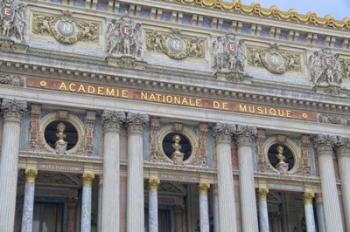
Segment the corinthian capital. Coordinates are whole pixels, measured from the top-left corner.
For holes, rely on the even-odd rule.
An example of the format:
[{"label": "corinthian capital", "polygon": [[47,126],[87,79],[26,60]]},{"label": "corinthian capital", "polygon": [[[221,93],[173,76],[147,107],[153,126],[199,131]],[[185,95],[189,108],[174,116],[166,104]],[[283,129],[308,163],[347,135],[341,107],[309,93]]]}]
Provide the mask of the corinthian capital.
[{"label": "corinthian capital", "polygon": [[102,115],[104,130],[106,132],[119,132],[120,126],[121,124],[125,122],[125,114],[124,112],[112,111],[104,111],[103,115]]},{"label": "corinthian capital", "polygon": [[2,112],[5,120],[9,120],[19,122],[23,116],[23,115],[27,108],[27,104],[25,101],[21,101],[14,99],[3,99],[1,107]]},{"label": "corinthian capital", "polygon": [[337,140],[336,136],[328,135],[318,135],[313,138],[314,145],[316,149],[318,154],[321,154],[325,152],[333,152],[333,146],[336,144]]},{"label": "corinthian capital", "polygon": [[252,144],[253,140],[257,135],[257,128],[255,127],[251,127],[247,126],[237,125],[237,129],[235,133],[237,137],[237,141],[239,145],[248,146],[249,146]]},{"label": "corinthian capital", "polygon": [[346,137],[344,137],[338,136],[337,139],[336,147],[337,155],[340,156],[349,156],[350,158],[350,138]]},{"label": "corinthian capital", "polygon": [[142,133],[145,126],[148,122],[149,120],[149,116],[144,114],[130,113],[129,112],[127,116],[128,132],[131,133]]},{"label": "corinthian capital", "polygon": [[214,134],[216,138],[217,143],[231,143],[231,139],[232,135],[235,131],[235,127],[234,125],[219,123],[217,123],[214,128]]}]

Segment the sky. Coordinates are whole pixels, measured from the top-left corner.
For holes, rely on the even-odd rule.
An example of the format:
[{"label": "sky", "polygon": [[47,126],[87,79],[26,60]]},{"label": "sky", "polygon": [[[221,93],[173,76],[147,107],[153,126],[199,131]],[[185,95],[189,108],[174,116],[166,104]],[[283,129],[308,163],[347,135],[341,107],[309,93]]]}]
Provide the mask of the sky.
[{"label": "sky", "polygon": [[[249,5],[253,3],[259,3],[265,8],[269,8],[274,5],[278,7],[280,10],[287,11],[290,9],[296,9],[300,13],[305,14],[310,11],[316,12],[318,16],[323,17],[327,15],[334,16],[336,19],[341,20],[344,18],[349,17],[350,19],[350,0],[241,0],[242,4]],[[230,2],[233,0],[223,0],[226,2]]]}]

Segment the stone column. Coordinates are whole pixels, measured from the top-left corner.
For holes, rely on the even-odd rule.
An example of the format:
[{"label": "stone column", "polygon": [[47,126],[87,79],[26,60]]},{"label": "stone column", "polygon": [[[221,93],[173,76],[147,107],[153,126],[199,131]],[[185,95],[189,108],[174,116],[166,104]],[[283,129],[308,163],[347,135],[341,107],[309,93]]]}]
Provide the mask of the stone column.
[{"label": "stone column", "polygon": [[305,219],[307,228],[307,232],[316,232],[315,218],[314,216],[313,203],[314,193],[312,192],[305,192],[304,195],[304,201]]},{"label": "stone column", "polygon": [[24,201],[23,209],[22,222],[22,226],[21,231],[24,232],[32,232],[33,224],[34,201],[35,195],[35,180],[38,172],[37,170],[33,168],[28,168],[30,169],[26,169],[25,174],[26,180],[25,184]]},{"label": "stone column", "polygon": [[104,154],[103,179],[102,202],[102,220],[101,231],[108,231],[119,232],[120,225],[119,224],[119,211],[120,173],[120,166],[119,162],[120,154],[120,139],[119,135],[120,127],[121,123],[125,121],[125,113],[119,112],[106,111],[103,113],[104,139]]},{"label": "stone column", "polygon": [[343,207],[345,215],[345,221],[347,230],[345,231],[350,231],[350,177],[350,140],[349,138],[339,137],[338,140],[337,155],[338,159],[338,163],[340,175],[342,186],[341,188],[342,192]]},{"label": "stone column", "polygon": [[149,179],[149,232],[158,232],[158,189],[160,182],[159,178],[154,176]]},{"label": "stone column", "polygon": [[321,182],[322,194],[324,202],[324,208],[326,224],[326,230],[331,231],[344,232],[343,227],[341,211],[338,192],[336,184],[336,179],[333,161],[333,145],[335,141],[335,137],[324,135],[320,135],[315,138],[315,143],[318,157],[319,169],[320,176]]},{"label": "stone column", "polygon": [[139,114],[128,113],[127,121],[128,127],[128,169],[127,192],[127,232],[143,232],[145,228],[144,227],[144,185],[143,162],[143,133],[145,124],[148,120],[148,116]]},{"label": "stone column", "polygon": [[92,182],[95,177],[94,173],[92,172],[84,172],[83,177],[82,175],[83,183],[82,197],[81,220],[81,232],[90,232],[91,230],[91,208],[92,186]]},{"label": "stone column", "polygon": [[254,178],[254,156],[252,148],[253,140],[257,133],[257,129],[253,127],[250,127],[238,125],[236,133],[237,137],[238,151],[239,169],[240,175],[239,174],[240,184],[241,212],[242,216],[242,232],[258,232],[258,220],[257,213],[256,198]]},{"label": "stone column", "polygon": [[326,232],[325,219],[324,212],[322,196],[321,198],[320,194],[317,194],[316,199],[316,204],[318,227],[319,232]]},{"label": "stone column", "polygon": [[259,213],[260,231],[263,232],[270,232],[269,219],[268,210],[267,199],[267,195],[269,191],[267,187],[264,186],[259,188]]},{"label": "stone column", "polygon": [[218,178],[218,187],[219,209],[219,227],[221,232],[237,232],[236,206],[235,202],[234,185],[233,172],[232,168],[231,149],[231,138],[232,134],[235,129],[234,126],[218,123],[215,128],[216,140],[216,154],[217,158]]},{"label": "stone column", "polygon": [[[26,103],[22,101],[3,99],[1,107],[3,115],[3,126],[0,161],[0,184],[2,191],[0,195],[0,231],[9,232],[14,230],[14,224],[16,204],[17,181],[18,171],[18,156],[20,143],[21,121],[26,107]],[[6,190],[6,194],[2,192]]]},{"label": "stone column", "polygon": [[209,232],[209,214],[208,209],[209,211],[208,200],[208,190],[210,186],[208,183],[202,182],[199,185],[199,196],[200,214],[200,232]]}]

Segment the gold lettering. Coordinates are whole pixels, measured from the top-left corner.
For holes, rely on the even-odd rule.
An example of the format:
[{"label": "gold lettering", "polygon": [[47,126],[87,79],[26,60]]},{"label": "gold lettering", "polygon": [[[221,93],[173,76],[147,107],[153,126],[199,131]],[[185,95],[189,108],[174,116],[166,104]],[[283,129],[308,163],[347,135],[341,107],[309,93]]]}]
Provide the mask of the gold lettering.
[{"label": "gold lettering", "polygon": [[142,91],[141,94],[141,100],[149,100],[147,99],[148,97],[148,93]]},{"label": "gold lettering", "polygon": [[75,86],[76,88],[76,84],[74,83],[70,83],[69,86],[69,91],[75,92],[76,91]]},{"label": "gold lettering", "polygon": [[128,98],[129,97],[129,93],[128,90],[124,89],[122,91],[122,97],[124,98]]},{"label": "gold lettering", "polygon": [[213,101],[213,108],[218,109],[220,108],[220,103],[217,101]]},{"label": "gold lettering", "polygon": [[86,91],[84,85],[80,84],[82,85],[79,85],[79,87],[77,91],[77,92],[81,92],[85,93]]},{"label": "gold lettering", "polygon": [[67,91],[67,88],[65,83],[63,82],[62,82],[59,88],[59,90],[62,90]]},{"label": "gold lettering", "polygon": [[180,105],[181,103],[181,97],[177,96],[174,96],[174,103]]},{"label": "gold lettering", "polygon": [[264,114],[263,109],[261,106],[259,106],[255,109],[257,109],[257,113],[260,114]]},{"label": "gold lettering", "polygon": [[243,104],[240,104],[239,106],[239,110],[242,112],[247,112],[247,105]]},{"label": "gold lettering", "polygon": [[269,109],[269,114],[275,116],[277,115],[276,109],[272,108]]},{"label": "gold lettering", "polygon": [[150,101],[156,101],[155,95],[152,93],[149,98]]},{"label": "gold lettering", "polygon": [[88,93],[90,94],[94,94],[95,92],[95,87],[94,86],[90,86],[90,84],[87,88]]},{"label": "gold lettering", "polygon": [[198,99],[197,97],[196,102],[196,107],[201,107],[202,106],[201,103],[201,99]]},{"label": "gold lettering", "polygon": [[255,106],[249,105],[248,106],[248,111],[251,113],[255,113]]},{"label": "gold lettering", "polygon": [[106,95],[109,96],[115,96],[115,89],[113,88],[106,88]]},{"label": "gold lettering", "polygon": [[185,96],[182,100],[181,104],[184,105],[188,105],[189,103],[188,104],[188,100]]},{"label": "gold lettering", "polygon": [[292,118],[290,117],[292,117],[291,112],[292,111],[288,110],[286,112],[286,117]]},{"label": "gold lettering", "polygon": [[97,94],[100,95],[104,95],[104,91],[103,93],[104,90],[104,87],[100,86],[98,86],[97,89]]}]

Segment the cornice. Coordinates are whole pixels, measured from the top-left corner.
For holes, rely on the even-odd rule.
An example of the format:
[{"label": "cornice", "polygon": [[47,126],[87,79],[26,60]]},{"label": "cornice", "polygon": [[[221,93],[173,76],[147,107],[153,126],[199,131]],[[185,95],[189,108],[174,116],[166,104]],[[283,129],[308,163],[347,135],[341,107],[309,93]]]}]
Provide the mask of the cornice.
[{"label": "cornice", "polygon": [[287,12],[281,11],[275,6],[270,7],[269,9],[261,7],[260,3],[254,3],[250,5],[245,5],[240,2],[240,0],[236,0],[231,3],[225,3],[224,1],[216,0],[175,0],[178,2],[184,4],[191,4],[202,7],[227,11],[233,12],[238,14],[251,15],[265,18],[269,18],[273,19],[277,21],[289,21],[297,23],[306,24],[317,26],[339,29],[348,30],[350,29],[350,18],[346,18],[343,20],[337,20],[332,16],[327,16],[323,18],[318,17],[316,13],[312,12],[307,13],[306,15],[300,14],[295,10],[292,9]]},{"label": "cornice", "polygon": [[[0,59],[0,71],[26,76],[36,76],[38,77],[80,81],[91,83],[115,85],[122,87],[135,87],[147,90],[161,91],[165,93],[174,93],[183,94],[184,91],[189,92],[194,96],[201,96],[220,99],[225,99],[245,103],[262,104],[267,106],[280,107],[287,107],[293,109],[302,109],[316,111],[321,113],[336,114],[350,114],[350,103],[348,98],[334,96],[316,93],[304,86],[284,86],[280,84],[275,87],[273,83],[266,83],[262,84],[257,82],[245,83],[239,83],[217,80],[214,76],[207,73],[201,73],[179,72],[149,65],[147,65],[145,70],[120,69],[108,66],[104,63],[99,63],[84,65],[78,62],[65,62],[57,60],[51,60],[51,64],[45,58],[35,59],[29,59],[23,55],[7,54]],[[100,70],[96,73],[92,70]]]}]

